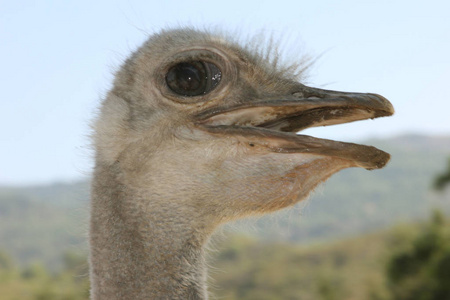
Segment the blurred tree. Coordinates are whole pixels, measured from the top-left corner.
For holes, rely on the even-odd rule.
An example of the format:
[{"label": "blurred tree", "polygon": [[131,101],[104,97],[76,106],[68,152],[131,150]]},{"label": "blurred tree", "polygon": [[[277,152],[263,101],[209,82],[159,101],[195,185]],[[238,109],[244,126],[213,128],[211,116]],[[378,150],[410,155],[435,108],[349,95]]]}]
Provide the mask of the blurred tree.
[{"label": "blurred tree", "polygon": [[389,288],[392,294],[392,299],[397,300],[437,300],[450,299],[450,241],[448,232],[445,231],[445,221],[442,213],[436,211],[427,225],[424,231],[413,242],[411,247],[396,252],[390,259],[387,269],[387,276],[389,283]]},{"label": "blurred tree", "polygon": [[26,279],[24,280],[42,279],[46,278],[45,279],[49,277],[49,275],[43,264],[39,262],[38,262],[31,265],[24,269],[21,273],[21,278]]},{"label": "blurred tree", "polygon": [[85,254],[78,252],[68,251],[63,254],[64,271],[68,272],[72,272],[70,273],[81,275],[86,274],[89,272],[88,268],[87,255],[83,255]]},{"label": "blurred tree", "polygon": [[6,252],[0,251],[0,271],[4,270],[7,271],[8,271],[12,269],[14,264],[10,256],[5,253]]},{"label": "blurred tree", "polygon": [[0,300],[7,300],[85,300],[89,299],[89,283],[86,257],[78,252],[70,252],[64,253],[64,259],[65,267],[61,270],[57,272],[47,269],[40,261],[23,268],[17,266],[11,258],[4,251],[0,250]]},{"label": "blurred tree", "polygon": [[444,189],[446,185],[450,183],[450,157],[448,160],[447,169],[444,173],[440,174],[437,176],[436,177],[433,184],[434,184],[434,188],[437,190],[442,190]]},{"label": "blurred tree", "polygon": [[[317,285],[317,292],[321,300],[331,300],[346,299],[343,295],[342,286],[342,281],[341,283],[339,279],[336,275],[338,274],[332,274],[330,275],[322,275],[319,279]],[[333,275],[335,275],[334,277],[333,279]]]}]

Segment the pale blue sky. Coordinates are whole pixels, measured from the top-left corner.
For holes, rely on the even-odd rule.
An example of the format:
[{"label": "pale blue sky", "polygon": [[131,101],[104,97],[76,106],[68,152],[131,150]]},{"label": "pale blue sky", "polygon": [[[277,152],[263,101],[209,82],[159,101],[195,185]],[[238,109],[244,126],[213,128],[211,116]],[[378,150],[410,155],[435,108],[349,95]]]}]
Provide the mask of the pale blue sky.
[{"label": "pale blue sky", "polygon": [[307,134],[334,139],[353,140],[390,136],[407,133],[450,134],[450,2],[445,0],[437,1],[254,1],[144,1],[130,0],[126,1],[2,1],[0,8],[0,87],[2,94],[0,106],[0,185],[42,183],[80,178],[90,174],[92,154],[88,147],[89,123],[100,100],[110,86],[112,73],[126,56],[146,39],[147,35],[169,26],[190,25],[201,27],[216,26],[231,30],[239,29],[245,34],[263,30],[276,36],[283,35],[290,53],[308,53],[314,56],[324,53],[312,70],[309,84],[338,90],[380,93],[392,101],[397,111],[395,117],[311,130]]}]

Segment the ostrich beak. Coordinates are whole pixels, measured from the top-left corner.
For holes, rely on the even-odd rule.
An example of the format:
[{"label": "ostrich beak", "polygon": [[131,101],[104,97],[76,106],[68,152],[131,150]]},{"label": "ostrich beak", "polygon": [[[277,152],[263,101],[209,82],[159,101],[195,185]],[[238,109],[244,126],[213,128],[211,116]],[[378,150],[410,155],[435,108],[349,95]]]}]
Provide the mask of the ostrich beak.
[{"label": "ostrich beak", "polygon": [[377,94],[365,93],[351,93],[313,88],[302,85],[293,92],[283,95],[272,95],[251,100],[232,106],[214,107],[199,113],[196,117],[199,126],[212,134],[225,134],[240,138],[251,146],[259,145],[273,152],[284,153],[306,153],[336,157],[351,161],[356,166],[371,169],[381,168],[389,161],[390,155],[373,147],[316,138],[296,133],[307,128],[321,126],[326,126],[351,122],[359,120],[372,119],[391,115],[395,112],[392,104],[385,98]]}]

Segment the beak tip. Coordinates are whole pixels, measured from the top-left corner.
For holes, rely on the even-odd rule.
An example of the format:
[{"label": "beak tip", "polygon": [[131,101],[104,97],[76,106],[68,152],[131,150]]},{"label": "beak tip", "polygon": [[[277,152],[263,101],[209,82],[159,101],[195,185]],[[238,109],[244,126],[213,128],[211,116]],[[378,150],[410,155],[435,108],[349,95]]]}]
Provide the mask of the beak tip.
[{"label": "beak tip", "polygon": [[390,160],[391,156],[391,155],[385,152],[375,148],[377,151],[376,150],[377,155],[371,159],[369,164],[364,167],[364,168],[368,170],[372,170],[381,169],[385,167]]},{"label": "beak tip", "polygon": [[395,112],[395,110],[391,102],[386,98],[378,94],[373,94],[371,93],[367,95],[373,96],[370,98],[375,98],[377,101],[379,105],[379,109],[378,107],[380,117],[389,116],[393,115]]}]

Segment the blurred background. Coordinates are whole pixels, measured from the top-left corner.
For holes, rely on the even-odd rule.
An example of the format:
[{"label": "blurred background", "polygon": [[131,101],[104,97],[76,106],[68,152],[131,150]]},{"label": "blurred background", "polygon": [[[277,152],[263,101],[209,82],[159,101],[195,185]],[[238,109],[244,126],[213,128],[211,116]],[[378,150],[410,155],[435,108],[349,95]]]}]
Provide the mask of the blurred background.
[{"label": "blurred background", "polygon": [[110,87],[115,71],[127,57],[152,34],[162,29],[184,26],[213,30],[217,28],[238,34],[244,45],[250,36],[260,34],[279,38],[284,61],[297,61],[305,55],[318,59],[309,71],[308,85],[336,90],[379,93],[389,99],[396,107],[396,115],[389,118],[308,130],[306,134],[326,138],[371,144],[392,154],[392,162],[384,169],[370,172],[354,169],[344,171],[336,175],[297,207],[268,217],[240,222],[227,227],[214,244],[217,252],[211,254],[210,289],[214,299],[433,299],[450,299],[450,189],[446,184],[450,179],[450,88],[450,26],[448,1],[208,1],[127,1],[3,1],[0,7],[0,180],[0,299],[88,299],[87,239],[89,199],[89,182],[93,161],[89,143],[90,123],[100,102]]}]

